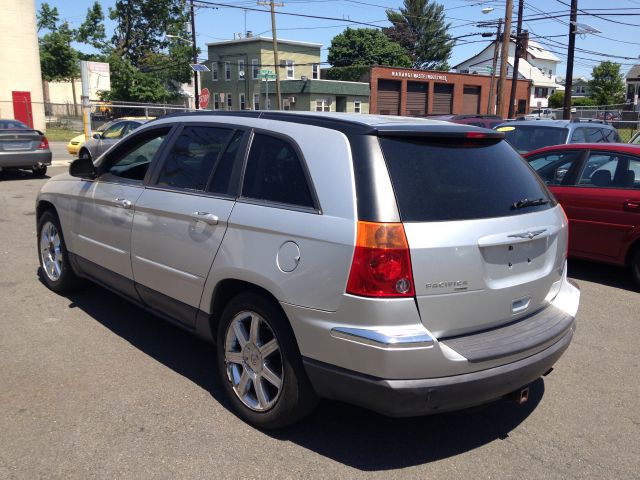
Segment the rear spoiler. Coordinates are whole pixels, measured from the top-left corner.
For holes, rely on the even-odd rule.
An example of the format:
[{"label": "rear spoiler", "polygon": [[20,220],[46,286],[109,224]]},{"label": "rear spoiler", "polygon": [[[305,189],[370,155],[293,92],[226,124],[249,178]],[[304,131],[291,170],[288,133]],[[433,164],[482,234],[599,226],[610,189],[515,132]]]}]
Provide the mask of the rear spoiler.
[{"label": "rear spoiler", "polygon": [[420,128],[389,128],[383,127],[376,129],[376,134],[381,137],[396,137],[411,138],[415,139],[419,138],[437,140],[447,140],[451,139],[468,140],[474,141],[477,140],[495,141],[496,142],[505,138],[505,133],[492,130],[479,128],[469,129],[458,128],[454,129],[445,127],[424,129],[424,127]]}]

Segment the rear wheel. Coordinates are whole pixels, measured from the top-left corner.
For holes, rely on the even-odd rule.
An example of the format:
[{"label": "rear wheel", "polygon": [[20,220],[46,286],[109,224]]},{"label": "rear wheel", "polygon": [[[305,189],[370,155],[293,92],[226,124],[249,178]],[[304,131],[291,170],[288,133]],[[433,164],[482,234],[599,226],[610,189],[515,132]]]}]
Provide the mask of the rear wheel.
[{"label": "rear wheel", "polygon": [[47,166],[42,166],[38,167],[32,167],[32,172],[35,177],[42,177],[46,174],[47,170]]},{"label": "rear wheel", "polygon": [[283,313],[273,301],[265,296],[254,292],[245,292],[232,299],[225,309],[218,327],[217,344],[217,354],[220,377],[234,410],[243,419],[256,427],[269,429],[280,428],[293,423],[311,412],[317,403],[317,399],[304,370],[299,352],[290,327]]},{"label": "rear wheel", "polygon": [[55,212],[49,210],[42,214],[38,221],[38,247],[41,276],[44,283],[52,290],[57,293],[67,293],[76,290],[80,285],[80,280],[72,269],[70,263],[59,220]]}]

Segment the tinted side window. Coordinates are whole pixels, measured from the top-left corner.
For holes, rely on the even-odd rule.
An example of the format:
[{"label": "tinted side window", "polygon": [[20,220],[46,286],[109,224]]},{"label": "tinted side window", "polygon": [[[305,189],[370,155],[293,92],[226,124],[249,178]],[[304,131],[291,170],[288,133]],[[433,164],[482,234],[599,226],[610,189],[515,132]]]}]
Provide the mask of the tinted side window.
[{"label": "tinted side window", "polygon": [[597,143],[606,141],[604,139],[604,138],[602,129],[598,128],[587,128],[586,130],[586,134],[587,142],[591,143],[593,142]]},{"label": "tinted side window", "polygon": [[567,184],[563,181],[573,164],[580,158],[581,151],[564,151],[544,154],[536,156],[532,158],[528,158],[529,164],[532,166],[547,185],[554,185]]},{"label": "tinted side window", "polygon": [[120,122],[115,124],[108,128],[103,132],[102,137],[106,139],[114,139],[122,137],[125,131],[126,125],[127,127],[128,122]]},{"label": "tinted side window", "polygon": [[312,196],[299,158],[294,148],[287,142],[282,139],[262,134],[255,134],[246,167],[242,193],[244,197],[305,207],[314,208]]},{"label": "tinted side window", "polygon": [[110,176],[123,178],[142,182],[150,164],[171,129],[170,127],[167,128],[155,129],[133,138],[125,141],[109,154],[105,161],[104,167],[100,167],[107,179]]},{"label": "tinted side window", "polygon": [[211,174],[218,162],[233,130],[213,127],[191,127],[187,126],[181,133],[173,145],[159,173],[156,185],[200,191],[205,189]]},{"label": "tinted side window", "polygon": [[570,143],[585,143],[589,140],[587,140],[586,129],[584,128],[576,128],[573,133],[571,138]]},{"label": "tinted side window", "polygon": [[234,167],[236,158],[239,150],[242,145],[242,139],[245,132],[237,131],[234,135],[222,156],[221,156],[215,169],[207,190],[213,193],[235,195],[237,192],[237,181],[233,183],[234,175]]}]

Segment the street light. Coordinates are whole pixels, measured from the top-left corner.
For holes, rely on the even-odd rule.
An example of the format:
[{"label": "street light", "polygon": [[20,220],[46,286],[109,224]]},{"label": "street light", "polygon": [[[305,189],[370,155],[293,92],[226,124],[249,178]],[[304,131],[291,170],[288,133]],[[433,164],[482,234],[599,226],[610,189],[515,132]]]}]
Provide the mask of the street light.
[{"label": "street light", "polygon": [[165,37],[171,39],[178,39],[186,42],[190,44],[193,44],[193,42],[189,39],[182,37],[178,35],[166,34]]}]

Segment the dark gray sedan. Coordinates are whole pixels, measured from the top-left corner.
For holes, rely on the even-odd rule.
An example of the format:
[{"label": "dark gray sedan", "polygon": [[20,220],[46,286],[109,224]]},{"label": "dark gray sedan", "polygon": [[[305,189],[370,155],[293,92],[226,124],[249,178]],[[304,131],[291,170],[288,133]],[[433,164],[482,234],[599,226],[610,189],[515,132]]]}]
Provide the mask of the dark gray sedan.
[{"label": "dark gray sedan", "polygon": [[32,129],[26,125],[19,121],[11,119],[0,119],[0,171],[10,169],[30,169],[35,176],[44,176],[47,170],[47,165],[51,165],[52,156],[47,138],[42,132]]},{"label": "dark gray sedan", "polygon": [[79,152],[79,158],[89,158],[93,160],[97,159],[104,152],[117,143],[125,136],[146,122],[146,120],[124,120],[120,121],[114,121],[108,128],[101,132],[94,132],[91,138],[86,141],[82,146]]}]

